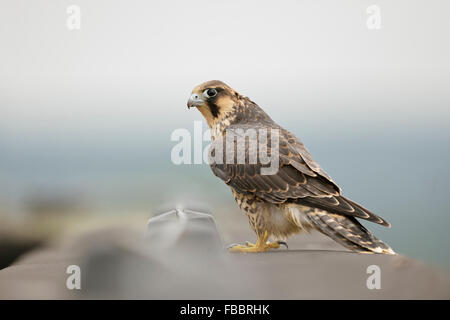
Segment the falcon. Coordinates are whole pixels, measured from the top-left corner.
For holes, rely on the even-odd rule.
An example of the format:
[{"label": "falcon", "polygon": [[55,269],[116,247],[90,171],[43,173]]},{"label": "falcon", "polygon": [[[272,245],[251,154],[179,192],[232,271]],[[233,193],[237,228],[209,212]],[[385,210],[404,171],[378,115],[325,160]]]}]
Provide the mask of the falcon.
[{"label": "falcon", "polygon": [[[210,128],[212,141],[209,151],[209,164],[214,174],[229,186],[240,209],[246,213],[251,227],[258,237],[256,243],[234,244],[229,249],[233,252],[263,252],[280,246],[291,235],[315,229],[329,237],[350,250],[361,253],[395,254],[391,247],[377,238],[356,219],[364,219],[390,228],[388,222],[357,203],[343,196],[340,188],[312,157],[303,144],[296,136],[276,123],[253,101],[237,92],[221,81],[213,80],[201,84],[194,88],[187,103],[188,108],[196,107],[202,114]],[[257,148],[265,149],[267,157],[262,157],[260,152],[255,155],[255,146],[253,142],[257,142]],[[275,170],[268,170],[273,163],[266,162],[268,156],[275,160]],[[266,136],[260,134],[252,135],[245,132],[267,132]],[[241,149],[237,140],[243,136],[241,143]]]}]

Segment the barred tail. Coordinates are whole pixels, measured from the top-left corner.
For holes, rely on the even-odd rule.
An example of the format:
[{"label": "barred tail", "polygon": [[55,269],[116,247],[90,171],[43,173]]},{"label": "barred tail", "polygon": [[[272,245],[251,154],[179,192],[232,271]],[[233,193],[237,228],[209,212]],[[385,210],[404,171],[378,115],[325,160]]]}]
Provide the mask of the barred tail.
[{"label": "barred tail", "polygon": [[342,245],[353,251],[364,253],[372,253],[395,254],[392,248],[377,238],[353,217],[329,213],[323,210],[315,209],[306,214],[313,225],[320,231]]}]

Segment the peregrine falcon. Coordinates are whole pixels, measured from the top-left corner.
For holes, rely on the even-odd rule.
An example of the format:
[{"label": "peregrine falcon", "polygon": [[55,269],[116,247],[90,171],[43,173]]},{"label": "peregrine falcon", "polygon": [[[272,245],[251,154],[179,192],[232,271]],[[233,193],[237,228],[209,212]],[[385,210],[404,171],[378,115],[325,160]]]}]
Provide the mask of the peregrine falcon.
[{"label": "peregrine falcon", "polygon": [[[273,248],[278,248],[288,236],[301,232],[316,229],[352,251],[363,253],[372,253],[395,254],[391,247],[378,239],[359,222],[358,217],[390,228],[388,222],[362,206],[341,195],[341,189],[314,160],[303,144],[295,135],[278,125],[253,101],[237,92],[221,81],[213,80],[199,85],[193,89],[187,104],[188,108],[195,107],[201,112],[210,128],[212,141],[210,148],[209,161],[212,172],[229,186],[240,209],[246,213],[251,227],[258,237],[256,243],[237,244],[230,247],[231,252],[263,252]],[[268,157],[276,156],[276,168],[270,172],[269,167],[274,163],[269,163],[254,150],[254,141],[259,147],[265,150]],[[244,136],[243,148],[239,148],[237,140],[240,136]],[[245,134],[249,131],[265,134]],[[231,132],[232,139],[227,139]],[[256,153],[256,158],[250,159]]]}]

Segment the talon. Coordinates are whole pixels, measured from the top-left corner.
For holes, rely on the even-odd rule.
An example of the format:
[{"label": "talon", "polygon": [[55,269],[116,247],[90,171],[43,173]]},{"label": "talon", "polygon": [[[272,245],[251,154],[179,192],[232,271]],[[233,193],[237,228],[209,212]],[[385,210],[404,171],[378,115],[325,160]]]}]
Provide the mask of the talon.
[{"label": "talon", "polygon": [[247,247],[255,247],[256,245],[248,241],[245,242],[245,243]]},{"label": "talon", "polygon": [[234,243],[227,246],[227,249],[230,250],[233,248],[252,248],[256,247],[256,244],[254,244],[246,240],[245,245],[238,243]]},{"label": "talon", "polygon": [[278,241],[276,242],[280,245],[283,245],[287,248],[285,249],[289,249],[288,246],[288,244],[284,241]]},{"label": "talon", "polygon": [[230,246],[228,250],[231,252],[247,252],[252,249],[254,249],[253,247],[249,247],[245,245],[237,244]]},{"label": "talon", "polygon": [[241,245],[237,243],[232,243],[234,244],[231,244],[228,246],[227,247],[228,250],[236,246],[237,246]]}]

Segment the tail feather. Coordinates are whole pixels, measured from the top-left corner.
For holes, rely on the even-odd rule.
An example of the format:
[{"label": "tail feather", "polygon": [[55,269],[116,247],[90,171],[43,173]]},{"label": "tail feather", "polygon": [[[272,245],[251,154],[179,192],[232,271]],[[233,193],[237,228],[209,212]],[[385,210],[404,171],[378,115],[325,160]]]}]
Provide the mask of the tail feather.
[{"label": "tail feather", "polygon": [[318,215],[308,215],[313,225],[315,225],[317,230],[318,230],[326,235],[338,243],[351,250],[356,252],[363,253],[368,253],[372,252],[368,250],[357,245],[339,234],[335,233],[333,229],[323,222]]},{"label": "tail feather", "polygon": [[395,254],[391,247],[386,244],[376,237],[356,220],[356,218],[336,214],[332,214],[319,209],[315,209],[307,213],[307,216],[315,227],[320,231],[342,245],[351,250],[362,253],[374,253]]},{"label": "tail feather", "polygon": [[363,219],[388,227],[390,227],[390,223],[380,217],[369,210],[351,200],[346,198],[342,196],[336,196],[332,197],[328,197],[316,198],[310,197],[300,198],[295,201],[299,204],[324,210],[331,213],[335,213],[341,215],[345,215],[349,217],[355,217]]}]

